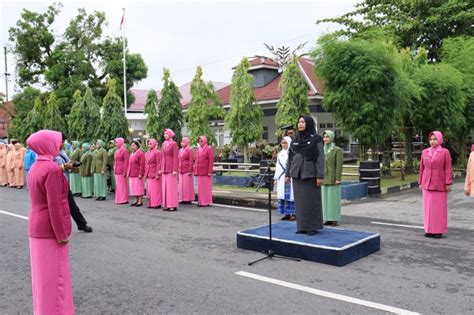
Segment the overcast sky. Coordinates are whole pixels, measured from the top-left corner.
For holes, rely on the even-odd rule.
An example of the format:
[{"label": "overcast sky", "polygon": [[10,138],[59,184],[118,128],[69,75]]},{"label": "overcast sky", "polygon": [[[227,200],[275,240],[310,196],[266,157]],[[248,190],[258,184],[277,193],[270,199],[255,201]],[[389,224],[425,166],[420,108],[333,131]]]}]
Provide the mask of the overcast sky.
[{"label": "overcast sky", "polygon": [[[300,43],[308,41],[304,51],[311,49],[318,37],[335,29],[335,25],[315,25],[317,19],[339,16],[352,10],[357,0],[270,1],[116,1],[87,1],[62,1],[64,7],[55,22],[55,30],[59,35],[63,32],[69,20],[77,14],[77,9],[83,7],[89,12],[105,11],[108,24],[104,32],[108,35],[121,36],[119,26],[122,14],[122,8],[126,8],[125,23],[125,35],[129,42],[129,48],[132,53],[140,53],[148,67],[148,77],[136,84],[135,88],[152,89],[161,89],[162,67],[170,68],[173,79],[179,86],[193,79],[197,65],[203,65],[204,79],[231,83],[232,67],[236,65],[243,56],[270,55],[262,43],[266,43],[277,46],[286,45],[294,48]],[[0,4],[0,16],[1,46],[12,45],[8,40],[8,29],[15,24],[24,8],[34,11],[43,12],[54,1],[24,1],[2,0]],[[3,48],[2,50],[0,92],[5,92]],[[14,73],[13,55],[9,54],[9,72]],[[14,89],[14,78],[10,82],[10,96]]]}]

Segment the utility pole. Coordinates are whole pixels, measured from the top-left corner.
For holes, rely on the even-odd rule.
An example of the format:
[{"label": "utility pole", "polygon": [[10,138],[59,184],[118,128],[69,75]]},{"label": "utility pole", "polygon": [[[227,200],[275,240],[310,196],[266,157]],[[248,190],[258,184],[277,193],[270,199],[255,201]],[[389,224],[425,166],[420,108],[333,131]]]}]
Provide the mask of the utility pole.
[{"label": "utility pole", "polygon": [[[9,99],[8,92],[8,77],[10,74],[8,73],[7,64],[7,48],[8,47],[4,46],[4,54],[5,70],[5,74],[4,72],[5,78],[5,85],[6,89],[5,94],[5,113],[9,115],[10,115],[8,110],[7,108],[7,104]],[[7,137],[9,140],[9,131],[10,119],[8,119],[7,126]]]}]

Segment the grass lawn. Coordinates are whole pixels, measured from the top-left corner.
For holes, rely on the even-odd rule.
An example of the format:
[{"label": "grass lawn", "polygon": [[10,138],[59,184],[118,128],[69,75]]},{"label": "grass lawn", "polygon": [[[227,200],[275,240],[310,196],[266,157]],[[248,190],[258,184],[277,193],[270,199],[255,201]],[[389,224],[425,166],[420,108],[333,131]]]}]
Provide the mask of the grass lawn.
[{"label": "grass lawn", "polygon": [[384,188],[403,185],[418,181],[418,174],[408,174],[410,175],[405,174],[405,181],[401,181],[401,177],[399,172],[392,172],[392,177],[382,177],[381,182],[381,187]]}]

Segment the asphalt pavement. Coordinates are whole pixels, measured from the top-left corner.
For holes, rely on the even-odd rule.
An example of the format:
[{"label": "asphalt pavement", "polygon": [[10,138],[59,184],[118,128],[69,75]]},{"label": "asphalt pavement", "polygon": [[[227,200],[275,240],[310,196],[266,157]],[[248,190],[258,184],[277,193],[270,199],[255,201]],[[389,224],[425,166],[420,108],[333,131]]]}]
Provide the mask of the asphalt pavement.
[{"label": "asphalt pavement", "polygon": [[[235,232],[267,223],[267,214],[264,210],[215,206],[204,208],[188,205],[180,207],[177,212],[164,212],[160,210],[114,205],[111,196],[105,202],[76,198],[80,208],[95,232],[88,234],[74,230],[70,241],[70,254],[74,301],[77,314],[340,314],[381,314],[406,311],[429,314],[474,314],[474,199],[462,196],[462,184],[457,183],[449,200],[449,232],[443,239],[428,239],[423,236],[421,198],[419,191],[411,191],[385,197],[343,204],[342,228],[381,233],[382,250],[343,267],[337,267],[306,261],[295,262],[282,259],[267,260],[251,266],[246,264],[263,256],[259,252],[237,249]],[[0,297],[0,314],[32,314],[31,283],[26,219],[11,215],[28,216],[29,201],[26,190],[0,188]],[[278,221],[278,215],[274,214],[273,219]]]}]

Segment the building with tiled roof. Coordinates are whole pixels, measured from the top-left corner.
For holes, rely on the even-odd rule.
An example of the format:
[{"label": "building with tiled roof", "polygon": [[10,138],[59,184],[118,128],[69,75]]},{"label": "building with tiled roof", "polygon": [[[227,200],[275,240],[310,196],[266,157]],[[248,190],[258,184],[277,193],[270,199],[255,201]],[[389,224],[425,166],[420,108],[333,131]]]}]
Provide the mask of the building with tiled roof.
[{"label": "building with tiled roof", "polygon": [[[254,76],[254,88],[257,104],[261,106],[264,114],[263,120],[264,132],[263,138],[272,143],[278,142],[276,134],[278,126],[275,125],[275,117],[277,110],[276,106],[282,95],[280,88],[280,81],[282,76],[282,72],[278,64],[274,59],[263,56],[255,56],[249,59],[250,65],[249,72]],[[302,74],[308,84],[308,96],[311,115],[318,121],[318,129],[331,129],[339,133],[336,127],[332,114],[324,111],[321,104],[323,97],[323,83],[314,76],[314,63],[311,59],[304,57],[299,57],[298,61],[300,68]],[[136,96],[135,103],[131,106],[127,117],[128,117],[132,127],[136,130],[144,129],[145,116],[143,112],[147,91],[131,89]],[[216,91],[222,101],[224,108],[229,109],[231,105],[230,102],[231,84],[219,82],[213,82]],[[224,120],[219,120],[210,122],[216,132],[216,137],[219,145],[223,145],[231,142],[229,131],[224,129]],[[191,99],[190,90],[190,83],[180,86],[180,91],[183,97],[181,103],[185,111]],[[141,119],[134,121],[131,117],[135,115],[140,115]]]}]

